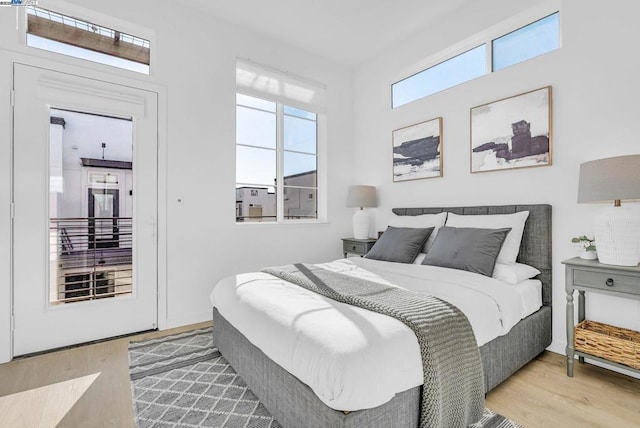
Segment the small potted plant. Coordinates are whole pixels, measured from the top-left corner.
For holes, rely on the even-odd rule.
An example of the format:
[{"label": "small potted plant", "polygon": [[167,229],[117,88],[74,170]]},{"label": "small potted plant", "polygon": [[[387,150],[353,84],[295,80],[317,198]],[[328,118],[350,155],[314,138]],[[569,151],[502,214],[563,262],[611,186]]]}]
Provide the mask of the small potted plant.
[{"label": "small potted plant", "polygon": [[595,244],[595,240],[584,235],[582,236],[574,237],[571,241],[580,252],[579,255],[580,258],[590,260],[595,260],[597,257],[596,247]]}]

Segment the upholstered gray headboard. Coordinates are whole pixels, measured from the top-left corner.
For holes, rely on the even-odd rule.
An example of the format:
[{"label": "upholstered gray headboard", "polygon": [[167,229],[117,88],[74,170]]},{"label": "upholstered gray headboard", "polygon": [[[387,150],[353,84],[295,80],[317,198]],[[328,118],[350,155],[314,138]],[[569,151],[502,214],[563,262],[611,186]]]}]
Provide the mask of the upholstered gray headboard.
[{"label": "upholstered gray headboard", "polygon": [[393,212],[398,215],[409,215],[434,214],[442,212],[452,212],[456,214],[465,215],[508,214],[523,211],[530,211],[525,227],[517,261],[536,267],[541,273],[538,277],[543,285],[543,304],[551,305],[552,299],[552,210],[550,205],[542,204],[534,205],[514,205],[492,206],[420,208],[393,208]]}]

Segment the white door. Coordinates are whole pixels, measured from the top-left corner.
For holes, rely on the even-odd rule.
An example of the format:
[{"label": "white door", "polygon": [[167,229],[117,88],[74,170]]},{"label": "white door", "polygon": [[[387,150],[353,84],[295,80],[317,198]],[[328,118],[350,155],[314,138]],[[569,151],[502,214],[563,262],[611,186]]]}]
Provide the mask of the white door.
[{"label": "white door", "polygon": [[157,93],[21,64],[14,64],[14,169],[13,196],[15,213],[13,227],[14,356],[156,328],[157,316]]}]

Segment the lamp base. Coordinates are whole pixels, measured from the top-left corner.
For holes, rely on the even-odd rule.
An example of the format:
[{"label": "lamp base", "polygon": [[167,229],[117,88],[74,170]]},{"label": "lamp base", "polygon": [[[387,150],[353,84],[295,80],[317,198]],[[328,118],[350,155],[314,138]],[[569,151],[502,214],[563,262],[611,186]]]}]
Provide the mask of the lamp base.
[{"label": "lamp base", "polygon": [[640,222],[637,218],[637,214],[630,208],[617,206],[605,208],[596,217],[594,227],[594,236],[598,254],[599,261],[604,264],[623,266],[637,266],[640,261]]},{"label": "lamp base", "polygon": [[367,239],[369,236],[369,230],[370,224],[369,215],[362,208],[354,213],[353,220],[353,234],[355,239]]}]

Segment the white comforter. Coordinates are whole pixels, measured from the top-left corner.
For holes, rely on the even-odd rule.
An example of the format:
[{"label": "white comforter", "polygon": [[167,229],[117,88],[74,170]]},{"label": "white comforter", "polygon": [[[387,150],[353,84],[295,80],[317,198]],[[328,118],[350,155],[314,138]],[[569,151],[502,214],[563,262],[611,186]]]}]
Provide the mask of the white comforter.
[{"label": "white comforter", "polygon": [[[392,399],[395,394],[422,384],[423,374],[418,342],[414,333],[401,322],[387,316],[337,302],[265,273],[248,273],[225,278],[218,283],[211,294],[211,302],[225,318],[249,340],[275,362],[309,386],[325,404],[334,409],[351,411],[376,407]],[[351,258],[320,265],[326,269],[434,295],[453,304],[465,313],[471,324],[479,346],[508,332],[518,321],[539,308],[541,304],[539,280],[513,286],[488,277],[464,271],[430,266],[391,263],[359,258]]]}]

